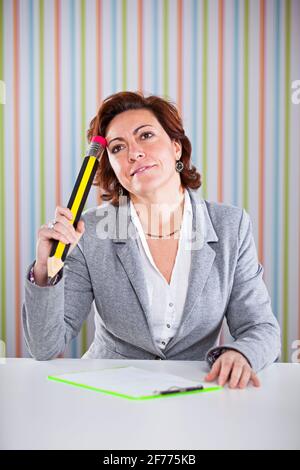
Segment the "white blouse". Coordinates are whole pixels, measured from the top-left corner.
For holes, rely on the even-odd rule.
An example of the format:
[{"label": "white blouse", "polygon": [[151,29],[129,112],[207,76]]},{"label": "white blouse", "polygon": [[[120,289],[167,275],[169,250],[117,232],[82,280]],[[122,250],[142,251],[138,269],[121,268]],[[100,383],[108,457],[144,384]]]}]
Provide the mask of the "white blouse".
[{"label": "white blouse", "polygon": [[185,189],[183,218],[179,237],[179,241],[177,254],[171,277],[170,286],[158,269],[153,259],[139,218],[133,203],[130,200],[130,213],[131,219],[137,229],[139,235],[136,239],[140,252],[143,270],[145,274],[149,300],[151,324],[155,343],[163,351],[168,343],[175,334],[180,324],[188,288],[188,283],[191,261],[191,247],[193,214],[190,197],[187,189]]}]

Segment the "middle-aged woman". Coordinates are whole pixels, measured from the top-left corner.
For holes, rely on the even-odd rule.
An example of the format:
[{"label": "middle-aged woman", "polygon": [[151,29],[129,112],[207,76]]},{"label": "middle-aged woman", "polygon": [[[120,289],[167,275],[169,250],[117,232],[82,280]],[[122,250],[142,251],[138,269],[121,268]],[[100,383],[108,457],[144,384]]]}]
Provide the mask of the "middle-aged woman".
[{"label": "middle-aged woman", "polygon": [[[191,144],[185,133],[176,107],[170,102],[157,96],[145,96],[141,93],[121,92],[110,96],[104,100],[88,131],[88,141],[97,134],[105,137],[108,145],[101,157],[94,184],[100,186],[107,200],[99,206],[85,211],[75,231],[70,221],[72,215],[68,208],[57,206],[54,223],[40,227],[37,240],[36,259],[27,269],[25,284],[25,299],[22,310],[23,328],[27,346],[32,356],[39,360],[48,360],[64,352],[67,345],[79,332],[93,305],[95,310],[95,338],[84,358],[162,359],[171,360],[207,360],[211,368],[206,381],[218,380],[221,385],[244,388],[250,383],[260,386],[256,372],[276,360],[280,354],[280,330],[271,308],[270,298],[263,280],[263,267],[258,261],[249,215],[243,208],[203,200],[196,191],[201,185],[201,177],[191,162]],[[51,284],[47,279],[47,262],[53,238],[73,245],[63,268]],[[218,346],[219,333],[225,316],[233,339],[232,343]]]}]

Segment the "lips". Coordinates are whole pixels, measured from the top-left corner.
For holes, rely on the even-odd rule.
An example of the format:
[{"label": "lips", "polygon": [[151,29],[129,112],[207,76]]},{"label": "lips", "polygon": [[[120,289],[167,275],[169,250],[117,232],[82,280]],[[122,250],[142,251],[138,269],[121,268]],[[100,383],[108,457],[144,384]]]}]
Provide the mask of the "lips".
[{"label": "lips", "polygon": [[156,165],[145,165],[143,166],[142,166],[134,170],[131,176],[133,176],[138,173],[142,173],[145,170],[153,167],[154,166]]}]

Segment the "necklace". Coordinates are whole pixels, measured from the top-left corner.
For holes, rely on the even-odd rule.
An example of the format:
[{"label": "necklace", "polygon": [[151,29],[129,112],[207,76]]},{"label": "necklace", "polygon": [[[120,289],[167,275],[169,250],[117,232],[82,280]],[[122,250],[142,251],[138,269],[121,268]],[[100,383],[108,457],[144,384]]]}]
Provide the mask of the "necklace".
[{"label": "necklace", "polygon": [[[146,232],[145,233],[146,235],[156,239],[163,239],[173,235],[178,232],[179,232],[181,228],[181,224],[179,228],[179,229],[176,230],[169,234],[165,235],[156,235],[150,234]],[[138,216],[141,214],[137,211]],[[183,209],[182,210],[183,212]]]},{"label": "necklace", "polygon": [[149,236],[150,236],[154,238],[161,239],[163,239],[172,235],[178,232],[179,232],[181,227],[180,228],[167,235],[155,235],[147,233],[145,234]]}]

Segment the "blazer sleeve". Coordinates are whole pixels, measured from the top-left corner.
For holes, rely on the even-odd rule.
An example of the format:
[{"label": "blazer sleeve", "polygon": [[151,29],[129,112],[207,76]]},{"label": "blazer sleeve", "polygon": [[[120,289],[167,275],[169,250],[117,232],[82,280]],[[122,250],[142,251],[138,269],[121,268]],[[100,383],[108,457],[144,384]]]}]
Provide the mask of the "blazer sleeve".
[{"label": "blazer sleeve", "polygon": [[269,365],[278,359],[281,353],[281,338],[279,325],[272,311],[271,300],[263,279],[264,268],[258,261],[255,243],[252,231],[252,222],[247,212],[243,208],[239,231],[239,249],[232,289],[225,314],[230,332],[234,339],[233,343],[223,345],[219,347],[210,349],[206,356],[206,360],[211,364],[210,357],[221,348],[236,350],[241,353],[246,357],[252,368],[256,372]]},{"label": "blazer sleeve", "polygon": [[33,263],[27,269],[25,284],[25,299],[22,306],[22,323],[25,342],[30,353],[36,360],[49,360],[64,352],[68,344],[80,331],[83,323],[90,312],[94,296],[90,277],[83,252],[83,236],[76,246],[67,256],[63,269],[63,275],[56,285],[41,287],[30,282],[28,275]]}]

